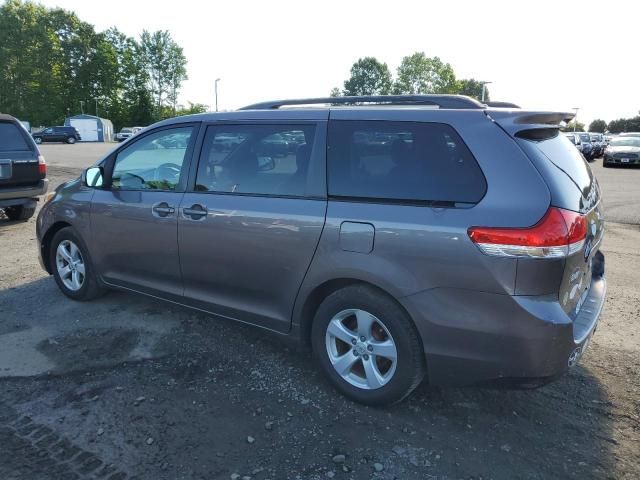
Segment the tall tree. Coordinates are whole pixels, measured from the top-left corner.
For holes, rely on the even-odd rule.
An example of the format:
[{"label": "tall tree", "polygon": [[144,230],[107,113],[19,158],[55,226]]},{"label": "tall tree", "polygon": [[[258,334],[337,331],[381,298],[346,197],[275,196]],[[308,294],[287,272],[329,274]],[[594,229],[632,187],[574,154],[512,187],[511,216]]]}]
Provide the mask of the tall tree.
[{"label": "tall tree", "polygon": [[601,119],[595,119],[590,123],[588,128],[589,132],[604,133],[607,127],[607,125],[605,121]]},{"label": "tall tree", "polygon": [[[482,100],[482,83],[479,81],[472,78],[470,79],[464,79],[457,81],[456,92],[461,95],[466,95],[477,99],[478,100]],[[488,88],[485,85],[485,101],[489,101],[490,99]]]},{"label": "tall tree", "polygon": [[394,86],[395,93],[402,94],[456,93],[457,85],[455,75],[453,69],[450,64],[444,62],[438,57],[427,57],[424,52],[417,52],[409,56],[404,57],[397,71],[397,79]]},{"label": "tall tree", "polygon": [[139,51],[149,76],[149,87],[153,95],[156,109],[158,113],[163,112],[163,106],[170,105],[174,108],[176,99],[181,83],[186,77],[186,59],[181,48],[173,40],[168,31],[157,31],[152,33],[144,30],[140,38]]},{"label": "tall tree", "polygon": [[392,83],[392,78],[387,64],[379,62],[375,57],[365,57],[359,59],[352,65],[350,78],[344,82],[344,86],[343,95],[384,95],[391,93]]}]

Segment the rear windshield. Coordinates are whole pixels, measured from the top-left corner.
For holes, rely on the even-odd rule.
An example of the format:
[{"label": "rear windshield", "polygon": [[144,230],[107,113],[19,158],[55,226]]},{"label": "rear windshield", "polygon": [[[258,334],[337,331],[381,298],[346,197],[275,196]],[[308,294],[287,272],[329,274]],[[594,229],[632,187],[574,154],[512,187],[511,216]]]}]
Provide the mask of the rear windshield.
[{"label": "rear windshield", "polygon": [[0,151],[29,151],[30,148],[21,131],[19,131],[23,128],[13,123],[5,122],[0,122]]}]

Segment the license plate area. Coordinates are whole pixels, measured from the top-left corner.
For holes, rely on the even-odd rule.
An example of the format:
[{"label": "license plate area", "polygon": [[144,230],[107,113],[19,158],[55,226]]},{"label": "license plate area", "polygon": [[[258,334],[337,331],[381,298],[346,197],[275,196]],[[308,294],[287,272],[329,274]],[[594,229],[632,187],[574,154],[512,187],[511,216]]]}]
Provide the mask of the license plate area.
[{"label": "license plate area", "polygon": [[630,159],[628,158],[621,158],[621,163],[629,163]]},{"label": "license plate area", "polygon": [[9,159],[0,159],[0,179],[8,179],[12,177],[12,161]]}]

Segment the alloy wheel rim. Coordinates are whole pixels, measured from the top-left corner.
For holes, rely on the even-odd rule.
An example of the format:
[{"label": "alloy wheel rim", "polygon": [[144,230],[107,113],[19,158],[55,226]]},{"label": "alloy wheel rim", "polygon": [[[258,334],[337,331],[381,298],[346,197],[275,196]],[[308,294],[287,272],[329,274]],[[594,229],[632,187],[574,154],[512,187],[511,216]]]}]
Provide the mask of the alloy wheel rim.
[{"label": "alloy wheel rim", "polygon": [[77,291],[81,289],[85,280],[85,263],[81,252],[77,245],[70,240],[64,240],[58,244],[56,251],[56,266],[59,277],[66,288],[72,291]]},{"label": "alloy wheel rim", "polygon": [[391,381],[395,372],[397,363],[397,348],[395,342],[388,329],[381,320],[372,314],[362,309],[347,309],[336,314],[328,324],[325,337],[325,341],[328,357],[333,367],[343,380],[356,387],[367,390],[373,390],[383,387]]}]

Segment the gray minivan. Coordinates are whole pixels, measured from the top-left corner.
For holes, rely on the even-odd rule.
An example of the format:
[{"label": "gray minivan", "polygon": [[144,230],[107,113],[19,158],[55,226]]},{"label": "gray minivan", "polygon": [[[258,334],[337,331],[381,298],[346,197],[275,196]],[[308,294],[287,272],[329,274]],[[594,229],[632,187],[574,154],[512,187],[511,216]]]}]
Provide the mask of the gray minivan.
[{"label": "gray minivan", "polygon": [[578,361],[595,330],[605,298],[604,257],[599,250],[604,231],[599,186],[584,158],[558,129],[572,114],[489,107],[465,96],[429,95],[421,96],[344,97],[266,102],[232,112],[200,114],[161,121],[118,148],[77,179],[60,186],[38,215],[37,230],[42,263],[66,295],[79,301],[94,298],[110,287],[134,291],[293,337],[310,350],[332,383],[348,397],[371,405],[401,401],[426,377],[431,384],[496,383],[536,387],[558,376]]}]

